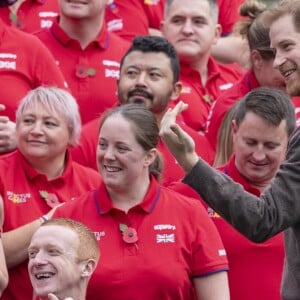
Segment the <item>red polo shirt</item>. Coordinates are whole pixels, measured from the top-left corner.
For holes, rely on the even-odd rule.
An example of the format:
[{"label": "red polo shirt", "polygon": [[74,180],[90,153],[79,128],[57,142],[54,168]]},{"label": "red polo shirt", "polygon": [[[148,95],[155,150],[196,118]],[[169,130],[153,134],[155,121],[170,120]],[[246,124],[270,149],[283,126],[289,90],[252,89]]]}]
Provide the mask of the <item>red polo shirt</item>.
[{"label": "red polo shirt", "polygon": [[[82,222],[94,231],[101,249],[101,259],[89,283],[86,298],[90,300],[99,300],[99,294],[102,300],[123,299],[142,300],[189,300],[196,299],[193,294],[192,278],[228,269],[226,255],[216,229],[204,209],[198,202],[158,185],[157,181],[152,177],[150,186],[142,202],[132,208],[126,213],[114,207],[103,183],[97,190],[90,192],[78,199],[70,202],[58,208],[55,213],[54,217],[66,217]],[[126,243],[122,238],[122,234],[119,227],[121,223],[137,230],[138,241],[134,243]]]},{"label": "red polo shirt", "polygon": [[239,14],[239,9],[241,5],[246,1],[244,0],[218,0],[217,3],[218,3],[219,11],[219,21],[218,21],[222,26],[222,36],[225,36],[231,33],[234,25],[241,17]]},{"label": "red polo shirt", "polygon": [[260,85],[257,80],[253,71],[254,70],[249,70],[243,77],[240,81],[235,84],[229,89],[227,90],[219,96],[212,106],[210,111],[208,117],[205,130],[205,135],[210,142],[214,150],[216,149],[218,131],[224,117],[226,113],[230,108],[234,104],[251,90],[259,87]]},{"label": "red polo shirt", "polygon": [[160,23],[163,17],[165,0],[132,0],[128,1],[120,0],[114,0],[109,6],[108,4],[105,14],[105,19],[107,24],[108,30],[114,32],[123,38],[128,40],[132,40],[135,36],[140,35],[149,35],[149,28],[153,28],[160,29]]},{"label": "red polo shirt", "polygon": [[[41,196],[40,192],[45,191],[56,196],[59,202],[66,202],[98,186],[100,181],[100,175],[93,170],[84,167],[72,161],[71,156],[67,154],[66,166],[62,175],[56,179],[48,180],[45,175],[39,173],[30,166],[19,151],[16,151],[0,157],[0,190],[4,205],[4,213],[5,217],[3,231],[6,232],[22,226],[39,218],[51,209],[46,203],[45,199]],[[32,299],[32,287],[29,279],[27,267],[28,262],[27,260],[13,268],[9,269],[9,284],[1,298],[9,300],[16,299]]]},{"label": "red polo shirt", "polygon": [[130,45],[128,42],[113,34],[108,33],[104,25],[96,40],[92,41],[85,49],[82,49],[78,41],[70,38],[62,29],[57,22],[54,22],[52,28],[35,33],[53,54],[67,81],[70,89],[73,95],[77,100],[79,105],[82,122],[85,123],[97,117],[101,113],[115,104],[117,100],[116,95],[116,81],[119,76],[119,64],[122,57]]},{"label": "red polo shirt", "polygon": [[58,5],[58,0],[25,0],[19,7],[16,15],[10,12],[9,7],[1,8],[0,11],[0,17],[7,25],[11,25],[17,28],[30,33],[45,28],[49,28],[52,24],[55,19],[58,15],[59,8]]},{"label": "red polo shirt", "polygon": [[213,58],[209,58],[208,65],[208,78],[204,87],[201,82],[201,77],[198,71],[192,69],[185,65],[181,65],[181,69],[180,80],[183,84],[183,89],[177,101],[172,101],[174,106],[180,99],[189,105],[188,109],[182,113],[183,118],[186,124],[197,131],[203,131],[211,106],[214,102],[223,92],[231,87],[243,76],[244,72],[238,65],[234,64],[228,65],[224,65],[216,62]]},{"label": "red polo shirt", "polygon": [[36,37],[6,25],[0,20],[0,98],[0,102],[6,106],[6,110],[0,113],[2,115],[8,116],[11,120],[15,121],[15,112],[19,102],[29,91],[39,86],[44,85],[56,86],[60,88],[65,88],[66,84],[62,74],[57,66],[53,57],[49,51]]},{"label": "red polo shirt", "polygon": [[[82,131],[80,141],[78,146],[72,149],[72,155],[74,160],[84,165],[92,168],[97,170],[96,155],[96,151],[98,143],[98,137],[100,121],[100,118],[98,118],[84,125]],[[163,142],[160,139],[158,146],[158,151],[162,154],[163,160],[164,165],[162,175],[162,182],[164,186],[168,186],[171,182],[180,180],[184,176],[184,172]],[[199,134],[180,121],[177,122],[181,127],[184,130],[190,135],[192,136],[195,142],[196,152],[206,161],[210,164],[212,164],[214,159],[214,152],[211,147],[209,142],[204,136]]]},{"label": "red polo shirt", "polygon": [[[200,199],[206,209],[209,216],[214,222],[220,234],[226,250],[230,268],[228,274],[231,300],[264,300],[269,299],[276,300],[280,300],[280,287],[284,261],[284,250],[283,233],[280,233],[273,237],[262,243],[255,243],[250,241],[231,226],[203,201],[200,197],[192,188],[185,184],[181,183],[176,183],[171,188],[185,195]],[[258,196],[260,195],[260,191],[250,185],[237,169],[234,162],[235,158],[233,154],[228,163],[218,169],[228,175],[236,182],[240,183],[244,188],[248,192]]]}]

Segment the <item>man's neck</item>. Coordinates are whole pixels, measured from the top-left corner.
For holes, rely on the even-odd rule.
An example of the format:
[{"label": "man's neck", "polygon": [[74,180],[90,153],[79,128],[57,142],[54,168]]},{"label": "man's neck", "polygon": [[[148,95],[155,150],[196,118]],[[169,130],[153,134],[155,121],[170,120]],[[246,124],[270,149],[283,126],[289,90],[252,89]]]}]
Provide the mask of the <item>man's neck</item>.
[{"label": "man's neck", "polygon": [[205,86],[208,76],[209,76],[208,71],[208,64],[210,55],[209,54],[200,57],[196,59],[191,60],[193,61],[185,62],[183,60],[183,64],[188,66],[190,68],[199,72],[201,78],[201,82],[203,86]]},{"label": "man's neck", "polygon": [[63,16],[60,16],[59,22],[59,26],[67,33],[70,38],[77,40],[80,44],[82,49],[84,49],[93,41],[97,38],[102,28],[103,24],[103,16],[94,21],[88,20],[82,20],[67,18]]}]

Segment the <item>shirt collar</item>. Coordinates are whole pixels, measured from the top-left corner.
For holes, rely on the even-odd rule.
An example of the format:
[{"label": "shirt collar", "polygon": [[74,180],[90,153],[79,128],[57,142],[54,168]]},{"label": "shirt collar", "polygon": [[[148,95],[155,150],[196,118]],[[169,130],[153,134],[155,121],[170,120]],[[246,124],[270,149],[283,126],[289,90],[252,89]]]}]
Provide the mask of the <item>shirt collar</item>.
[{"label": "shirt collar", "polygon": [[[219,75],[220,73],[220,69],[218,66],[217,62],[210,56],[207,63],[208,73],[208,78],[212,78]],[[181,63],[180,65],[181,71],[182,74],[186,76],[193,76],[193,74],[197,73],[197,75],[201,74],[196,70],[191,68],[189,65]]]},{"label": "shirt collar", "polygon": [[[154,176],[151,176],[150,185],[146,194],[143,200],[140,204],[139,204],[134,207],[140,207],[143,211],[147,213],[151,213],[160,197],[160,186]],[[94,198],[96,205],[99,214],[106,214],[115,209],[105,186],[104,182],[101,182],[101,183],[98,189],[94,194]]]},{"label": "shirt collar", "polygon": [[[59,16],[53,23],[50,29],[50,30],[52,34],[59,42],[65,46],[66,46],[73,41],[74,41],[59,25]],[[110,38],[109,32],[107,30],[105,25],[103,25],[101,29],[97,38],[92,42],[100,48],[105,49],[107,49],[109,44]]]},{"label": "shirt collar", "polygon": [[261,194],[260,193],[259,189],[256,188],[249,184],[249,183],[245,177],[240,173],[236,167],[235,162],[235,155],[233,154],[227,163],[223,166],[219,168],[217,168],[232,178],[235,182],[239,183],[243,186],[246,191],[252,194],[259,196]]},{"label": "shirt collar", "polygon": [[[27,178],[31,181],[39,177],[46,177],[45,175],[40,173],[32,167],[29,163],[21,153],[21,152],[17,150],[18,159],[22,167],[23,168]],[[66,153],[66,158],[65,167],[63,172],[61,176],[56,178],[52,180],[50,180],[51,182],[58,181],[64,181],[69,175],[71,171],[72,165],[72,161],[71,154],[70,156],[68,149]]]}]

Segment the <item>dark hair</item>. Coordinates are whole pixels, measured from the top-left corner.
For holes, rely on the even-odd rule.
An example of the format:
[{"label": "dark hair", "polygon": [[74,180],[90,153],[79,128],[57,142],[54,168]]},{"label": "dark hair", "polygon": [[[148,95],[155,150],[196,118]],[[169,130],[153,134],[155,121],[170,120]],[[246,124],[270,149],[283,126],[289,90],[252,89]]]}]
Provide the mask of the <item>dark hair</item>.
[{"label": "dark hair", "polygon": [[164,53],[170,60],[170,64],[172,69],[173,77],[173,83],[175,83],[179,80],[180,70],[180,66],[178,57],[175,49],[172,44],[169,43],[165,38],[157,36],[138,36],[134,38],[130,47],[123,57],[122,57],[120,65],[120,69],[122,68],[124,61],[129,54],[134,51],[140,51],[146,53],[152,52],[159,53]]},{"label": "dark hair", "polygon": [[[137,141],[142,147],[146,151],[150,150],[157,147],[159,140],[159,130],[156,119],[153,113],[147,108],[143,105],[134,103],[135,104],[125,104],[112,109],[108,111],[104,115],[101,119],[99,130],[103,126],[104,122],[110,117],[117,114],[121,115],[125,119],[132,125],[133,132],[135,137]],[[155,160],[150,166],[149,169],[149,173],[154,175],[158,179],[161,174],[163,166],[162,161],[158,154]]]},{"label": "dark hair", "polygon": [[260,87],[252,90],[241,99],[238,104],[236,112],[235,121],[238,126],[241,124],[245,117],[246,113],[250,111],[254,113],[266,121],[270,124],[277,126],[283,121],[281,120],[286,120],[286,131],[289,137],[295,129],[295,122],[296,122],[294,106],[289,96],[283,91],[275,88],[265,87]]},{"label": "dark hair", "polygon": [[[218,4],[216,0],[204,0],[207,1],[210,7],[210,12],[214,22],[216,23],[218,22],[219,10]],[[164,14],[165,19],[169,13],[170,7],[174,1],[175,0],[166,0],[165,5]],[[182,0],[181,0],[179,1],[184,1]]]},{"label": "dark hair", "polygon": [[249,46],[250,50],[256,50],[260,52],[262,59],[267,60],[274,59],[275,55],[274,51],[270,47],[269,28],[263,21],[263,14],[266,10],[266,5],[265,5],[254,0],[247,0],[240,8],[240,15],[244,17],[241,21],[237,22],[233,30],[236,31],[243,37],[247,39]]}]

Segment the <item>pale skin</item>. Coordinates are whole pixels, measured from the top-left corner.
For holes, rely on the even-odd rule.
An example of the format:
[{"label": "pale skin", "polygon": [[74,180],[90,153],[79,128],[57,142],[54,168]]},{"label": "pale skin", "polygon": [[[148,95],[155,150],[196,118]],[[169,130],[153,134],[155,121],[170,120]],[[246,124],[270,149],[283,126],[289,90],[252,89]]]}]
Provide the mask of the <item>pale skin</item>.
[{"label": "pale skin", "polygon": [[193,139],[183,130],[176,124],[176,117],[182,112],[188,108],[188,105],[180,101],[173,109],[169,109],[165,114],[161,122],[160,131],[160,135],[164,142],[168,147],[171,152],[186,173],[190,171],[197,162],[199,158],[195,151],[195,145]]},{"label": "pale skin", "polygon": [[[1,114],[0,119],[0,154],[2,154],[13,151],[16,147],[15,123],[11,121],[10,120],[7,116]],[[5,115],[5,106],[1,104],[0,105],[0,112],[3,110]]]},{"label": "pale skin", "polygon": [[72,38],[78,41],[83,49],[87,47],[91,41],[95,40],[99,34],[103,25],[105,8],[108,0],[94,0],[82,2],[75,3],[71,3],[66,0],[59,0],[60,14],[59,26]]},{"label": "pale skin", "polygon": [[[77,254],[81,244],[77,233],[73,230],[67,227],[52,225],[39,227],[33,236],[28,251],[29,260],[28,265],[28,270],[31,283],[35,293],[40,300],[57,299],[63,300],[68,298],[79,300],[86,299],[86,290],[89,279],[96,266],[96,262],[94,258],[85,259]],[[38,275],[49,272],[53,275],[43,282],[37,279]]]}]

